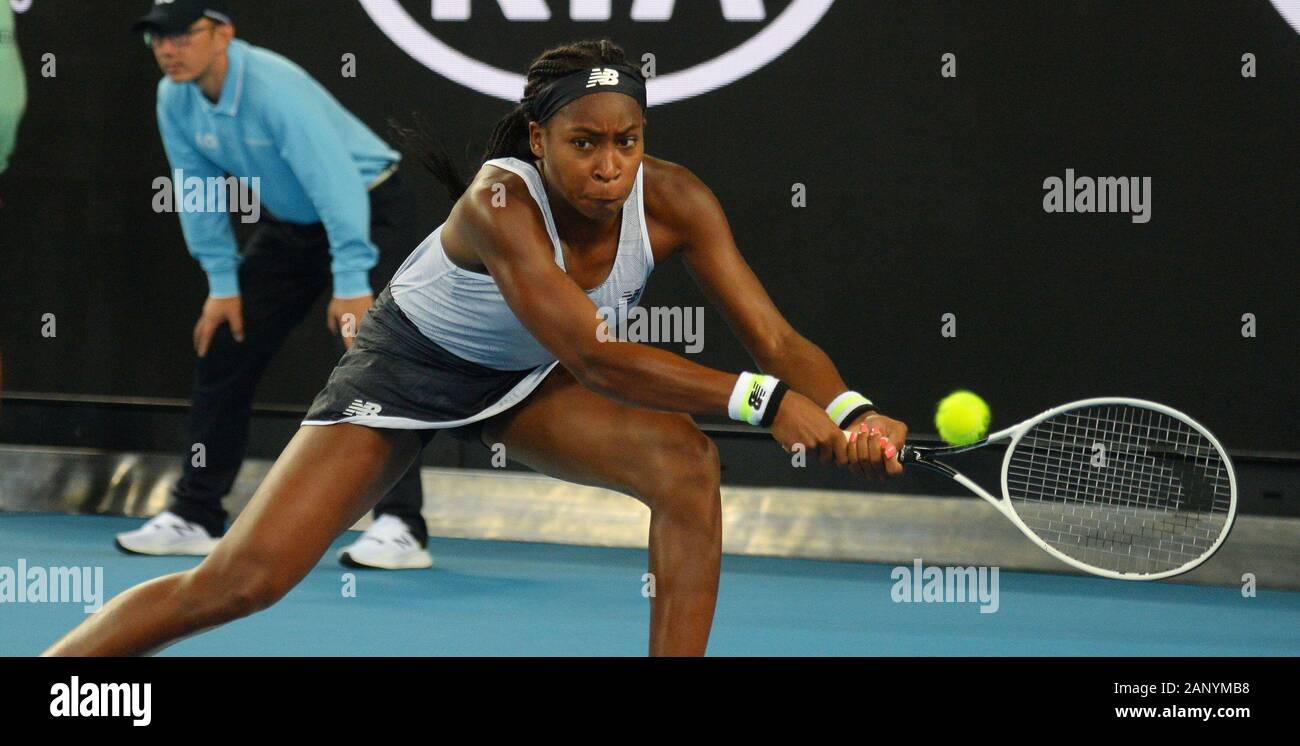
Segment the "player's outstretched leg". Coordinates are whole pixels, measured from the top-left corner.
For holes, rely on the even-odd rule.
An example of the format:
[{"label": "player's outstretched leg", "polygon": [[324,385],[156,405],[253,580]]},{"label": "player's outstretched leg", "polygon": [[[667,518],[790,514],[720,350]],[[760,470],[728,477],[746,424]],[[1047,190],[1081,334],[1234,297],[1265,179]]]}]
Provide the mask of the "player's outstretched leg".
[{"label": "player's outstretched leg", "polygon": [[191,635],[264,609],[279,600],[306,575],[340,533],[354,524],[397,481],[419,452],[420,440],[413,431],[383,430],[348,424],[302,427],[281,455],[246,508],[209,556],[193,569],[150,580],[121,593],[49,648],[45,655],[132,655],[152,652]]}]

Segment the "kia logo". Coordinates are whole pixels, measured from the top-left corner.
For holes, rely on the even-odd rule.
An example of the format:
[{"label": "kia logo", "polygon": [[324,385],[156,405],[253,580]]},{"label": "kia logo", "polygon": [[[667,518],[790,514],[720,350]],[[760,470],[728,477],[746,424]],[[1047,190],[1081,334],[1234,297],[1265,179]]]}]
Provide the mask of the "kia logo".
[{"label": "kia logo", "polygon": [[[789,50],[813,28],[830,8],[834,0],[792,0],[783,12],[745,42],[709,60],[678,71],[658,75],[648,81],[647,99],[650,106],[673,102],[712,91],[747,76]],[[525,75],[507,71],[473,58],[443,42],[411,16],[397,0],[360,0],[362,6],[378,27],[403,51],[435,72],[459,84],[491,96],[517,102],[523,95]],[[594,21],[609,20],[611,0],[496,0],[505,18],[511,22],[550,20],[554,6],[567,6],[570,20],[582,22],[579,28],[590,29]],[[766,18],[764,0],[718,0],[725,20],[751,23]],[[469,0],[434,0],[431,5],[431,19],[435,22],[472,22]],[[634,0],[631,11],[632,21],[664,21],[672,19],[673,0]]]},{"label": "kia logo", "polygon": [[1274,7],[1293,28],[1300,33],[1300,3],[1296,0],[1272,0]]}]

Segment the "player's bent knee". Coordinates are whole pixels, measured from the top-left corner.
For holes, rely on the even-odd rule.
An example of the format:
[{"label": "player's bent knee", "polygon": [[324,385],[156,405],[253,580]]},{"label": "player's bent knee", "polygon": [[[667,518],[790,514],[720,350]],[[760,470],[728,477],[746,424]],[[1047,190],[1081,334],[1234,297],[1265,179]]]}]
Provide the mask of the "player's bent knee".
[{"label": "player's bent knee", "polygon": [[206,570],[203,565],[190,571],[190,595],[196,613],[206,623],[217,623],[245,617],[267,608],[277,602],[291,589],[293,584],[277,577],[274,571],[264,566],[250,566],[232,562],[220,571]]},{"label": "player's bent knee", "polygon": [[656,447],[648,451],[638,478],[638,492],[654,510],[709,512],[717,499],[720,480],[720,460],[715,443],[689,422],[665,432]]},{"label": "player's bent knee", "polygon": [[271,571],[260,571],[240,579],[227,595],[230,608],[241,616],[246,616],[268,608],[283,598],[291,588],[292,584],[280,581]]}]

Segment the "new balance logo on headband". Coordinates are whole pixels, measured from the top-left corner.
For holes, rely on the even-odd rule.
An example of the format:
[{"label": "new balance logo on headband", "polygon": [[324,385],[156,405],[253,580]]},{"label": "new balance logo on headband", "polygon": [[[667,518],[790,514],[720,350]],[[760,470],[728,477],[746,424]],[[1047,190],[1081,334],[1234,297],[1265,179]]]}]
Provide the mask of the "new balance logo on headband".
[{"label": "new balance logo on headband", "polygon": [[617,70],[608,68],[594,68],[586,86],[588,88],[600,85],[605,86],[618,85],[619,79],[619,73]]},{"label": "new balance logo on headband", "polygon": [[379,414],[382,409],[382,405],[367,402],[357,399],[352,402],[342,413],[346,416],[375,416]]}]

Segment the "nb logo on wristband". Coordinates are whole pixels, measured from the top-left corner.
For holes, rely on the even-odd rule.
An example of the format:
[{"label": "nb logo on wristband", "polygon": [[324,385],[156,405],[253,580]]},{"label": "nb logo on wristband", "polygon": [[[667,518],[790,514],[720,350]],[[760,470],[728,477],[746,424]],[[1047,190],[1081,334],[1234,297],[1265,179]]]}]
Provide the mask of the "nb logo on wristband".
[{"label": "nb logo on wristband", "polygon": [[764,390],[756,383],[749,396],[748,401],[749,406],[755,410],[761,409],[764,401]]}]

